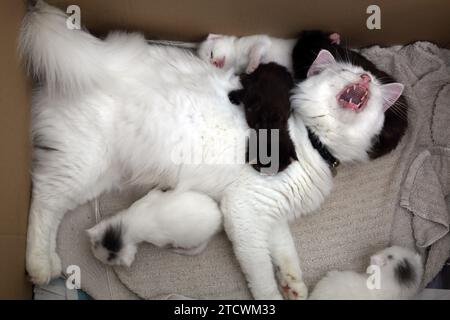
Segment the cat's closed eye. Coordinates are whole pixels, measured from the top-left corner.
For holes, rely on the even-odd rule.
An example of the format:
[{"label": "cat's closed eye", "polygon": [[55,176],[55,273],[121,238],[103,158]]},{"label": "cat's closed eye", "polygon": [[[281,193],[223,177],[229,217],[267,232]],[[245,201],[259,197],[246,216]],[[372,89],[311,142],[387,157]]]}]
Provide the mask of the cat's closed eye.
[{"label": "cat's closed eye", "polygon": [[214,58],[213,53],[213,51],[211,51],[210,54],[210,58],[213,59]]}]

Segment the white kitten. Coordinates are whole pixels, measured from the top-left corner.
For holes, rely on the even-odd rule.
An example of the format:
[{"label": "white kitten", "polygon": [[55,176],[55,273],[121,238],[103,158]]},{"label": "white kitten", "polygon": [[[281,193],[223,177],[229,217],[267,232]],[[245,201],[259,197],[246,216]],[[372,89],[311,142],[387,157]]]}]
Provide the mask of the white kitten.
[{"label": "white kitten", "polygon": [[138,245],[144,241],[160,247],[170,247],[175,248],[175,252],[185,254],[198,254],[205,248],[210,238],[220,230],[222,223],[221,213],[216,202],[206,195],[191,191],[179,193],[175,191],[167,191],[153,190],[136,202],[129,208],[108,219],[104,220],[87,231],[90,238],[94,255],[102,262],[112,265],[123,265],[130,266],[134,260]]},{"label": "white kitten", "polygon": [[[331,271],[322,279],[317,284],[310,296],[311,299],[409,299],[414,297],[417,293],[421,283],[423,272],[423,267],[420,255],[408,249],[396,246],[393,246],[383,250],[372,256],[370,260],[371,275],[367,274],[361,274],[351,271]],[[378,274],[379,276],[379,288],[376,287]]]},{"label": "white kitten", "polygon": [[275,62],[288,68],[292,72],[292,54],[293,48],[297,39],[282,39],[270,37],[266,35],[257,35],[244,37],[240,37],[210,34],[205,41],[201,43],[198,50],[198,54],[201,59],[212,64],[221,69],[228,70],[233,68],[236,74],[244,72],[249,73],[253,72],[258,66],[261,63]]}]

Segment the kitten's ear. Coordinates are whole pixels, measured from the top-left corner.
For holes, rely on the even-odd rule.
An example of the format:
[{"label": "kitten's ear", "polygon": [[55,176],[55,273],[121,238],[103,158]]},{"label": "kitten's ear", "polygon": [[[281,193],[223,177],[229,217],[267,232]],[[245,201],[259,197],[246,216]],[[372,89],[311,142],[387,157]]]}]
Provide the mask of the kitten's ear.
[{"label": "kitten's ear", "polygon": [[383,101],[383,110],[384,112],[390,108],[398,99],[401,96],[404,89],[404,85],[400,83],[390,83],[381,86],[382,95]]},{"label": "kitten's ear", "polygon": [[216,34],[212,34],[212,33],[208,35],[207,40],[211,40],[218,39],[223,37],[223,35]]},{"label": "kitten's ear", "polygon": [[322,49],[319,53],[314,61],[310,67],[307,74],[307,77],[309,77],[317,74],[324,70],[325,68],[331,64],[332,64],[336,63],[335,59],[331,53],[327,50]]}]

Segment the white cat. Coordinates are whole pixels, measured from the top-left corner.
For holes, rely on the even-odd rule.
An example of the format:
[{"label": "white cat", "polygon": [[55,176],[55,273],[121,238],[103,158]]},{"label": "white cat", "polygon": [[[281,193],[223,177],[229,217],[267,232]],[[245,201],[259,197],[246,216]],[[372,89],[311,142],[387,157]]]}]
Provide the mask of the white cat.
[{"label": "white cat", "polygon": [[286,67],[288,70],[292,71],[292,51],[297,39],[283,39],[270,37],[266,35],[257,35],[242,37],[211,34],[201,43],[198,49],[198,54],[201,59],[215,66],[224,70],[228,70],[233,69],[236,74],[244,72],[249,73],[253,72],[261,63],[275,62]]},{"label": "white cat", "polygon": [[207,195],[191,191],[185,192],[153,190],[136,202],[128,209],[123,211],[108,219],[102,221],[94,227],[87,231],[90,238],[94,255],[105,264],[130,266],[134,260],[138,245],[144,241],[160,247],[170,247],[177,253],[192,255],[197,254],[205,249],[209,239],[221,229],[222,223],[222,217],[217,203]]},{"label": "white cat", "polygon": [[[33,166],[32,170],[33,186],[28,230],[26,264],[31,280],[39,285],[61,275],[61,262],[55,249],[58,226],[65,213],[109,190],[131,185],[168,187],[174,189],[204,193],[220,203],[225,229],[255,299],[282,299],[274,274],[274,264],[285,297],[299,299],[306,298],[307,289],[303,282],[296,250],[286,220],[313,212],[318,208],[332,189],[333,179],[329,164],[312,144],[307,129],[326,146],[333,156],[343,162],[368,159],[368,153],[384,122],[383,101],[393,101],[392,86],[387,90],[376,77],[360,67],[335,61],[329,52],[321,51],[313,65],[314,73],[294,89],[288,128],[299,159],[276,176],[262,176],[244,161],[235,161],[245,158],[248,128],[242,108],[230,103],[227,93],[240,87],[238,77],[215,68],[188,51],[178,48],[148,45],[141,34],[114,32],[103,41],[82,30],[69,30],[66,26],[67,15],[39,0],[24,19],[20,40],[20,49],[33,74],[41,78],[41,85],[34,94],[32,108]],[[342,101],[363,94],[370,93],[358,112],[342,106]]]},{"label": "white cat", "polygon": [[[370,258],[370,263],[372,270],[368,270],[373,275],[365,274],[361,274],[351,271],[329,271],[326,276],[318,282],[311,294],[310,299],[318,300],[319,299],[345,299],[349,300],[360,299],[409,299],[414,297],[418,293],[423,275],[423,265],[420,255],[408,249],[396,246],[392,246],[377,253]],[[373,276],[373,281],[368,278]]]}]

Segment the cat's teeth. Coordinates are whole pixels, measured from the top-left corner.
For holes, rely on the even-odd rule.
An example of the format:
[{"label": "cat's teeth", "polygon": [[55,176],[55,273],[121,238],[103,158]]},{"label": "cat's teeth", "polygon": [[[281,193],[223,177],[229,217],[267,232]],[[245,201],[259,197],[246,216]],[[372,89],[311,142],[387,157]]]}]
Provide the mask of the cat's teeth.
[{"label": "cat's teeth", "polygon": [[356,85],[353,85],[353,90],[356,91]]},{"label": "cat's teeth", "polygon": [[352,98],[350,98],[349,103],[350,105],[352,102]]},{"label": "cat's teeth", "polygon": [[348,89],[347,89],[346,93],[348,94],[350,92],[350,88]]}]

